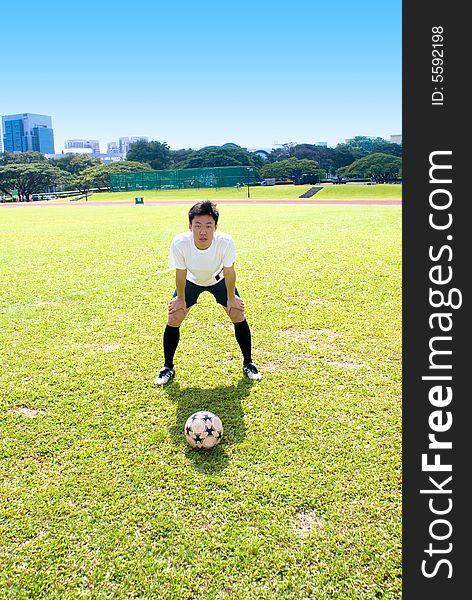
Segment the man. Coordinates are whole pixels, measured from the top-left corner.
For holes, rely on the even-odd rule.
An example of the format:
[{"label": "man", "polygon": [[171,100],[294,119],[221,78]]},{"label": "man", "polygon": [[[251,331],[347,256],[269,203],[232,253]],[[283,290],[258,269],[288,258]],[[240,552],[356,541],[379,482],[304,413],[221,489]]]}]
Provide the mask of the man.
[{"label": "man", "polygon": [[169,266],[176,269],[176,289],[172,299],[168,306],[168,319],[163,338],[164,348],[164,366],[153,382],[157,385],[165,385],[175,376],[174,357],[180,338],[180,325],[202,292],[209,291],[222,306],[234,325],[235,336],[243,355],[243,374],[251,380],[260,380],[262,376],[252,361],[251,350],[251,332],[244,313],[244,304],[235,285],[236,275],[234,267],[235,257],[235,246],[232,237],[217,230],[219,211],[212,201],[203,201],[195,204],[189,211],[189,232],[177,235],[171,243]]}]

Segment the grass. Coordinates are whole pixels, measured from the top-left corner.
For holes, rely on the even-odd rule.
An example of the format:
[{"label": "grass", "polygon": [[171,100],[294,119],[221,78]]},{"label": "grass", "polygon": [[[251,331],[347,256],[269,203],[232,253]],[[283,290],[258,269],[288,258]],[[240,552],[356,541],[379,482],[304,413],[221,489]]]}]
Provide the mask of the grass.
[{"label": "grass", "polygon": [[[250,199],[247,198],[247,188],[190,189],[174,190],[147,190],[123,192],[108,192],[94,193],[86,202],[103,201],[133,201],[137,197],[142,197],[146,200],[183,200],[196,201],[206,199],[217,201],[223,199],[257,200],[265,199],[280,200],[295,199],[312,187],[311,185],[278,185],[276,186],[256,186],[250,188]],[[322,190],[313,196],[313,200],[320,199],[401,199],[402,185],[384,184],[377,185],[347,184],[345,185],[325,185]],[[63,198],[52,202],[64,202]],[[86,203],[85,199],[78,202]]]},{"label": "grass", "polygon": [[123,192],[106,192],[94,193],[87,201],[129,200],[134,201],[135,197],[143,197],[145,201],[147,199],[171,200],[175,199],[195,201],[207,199],[213,200],[226,199],[239,199],[243,200],[272,198],[273,199],[285,199],[298,198],[304,191],[308,190],[311,186],[305,186],[281,185],[279,186],[258,186],[250,188],[250,199],[247,198],[247,188],[236,188],[232,187],[226,188],[186,189],[164,190],[143,190]]},{"label": "grass", "polygon": [[[230,322],[208,294],[204,294],[183,325],[176,358],[177,376],[171,385],[157,389],[151,382],[162,362],[162,333],[174,279],[166,264],[171,237],[186,228],[187,207],[34,207],[0,209],[1,358],[0,373],[0,598],[187,599],[364,599],[401,597],[401,209],[397,207],[251,206],[244,209],[229,205],[221,209],[221,228],[236,238],[238,283],[254,338],[254,360],[264,373],[263,381],[252,384],[242,378],[241,359]],[[221,445],[210,452],[192,450],[187,446],[182,429],[188,415],[203,407],[220,415],[226,428]]]},{"label": "grass", "polygon": [[360,184],[343,184],[341,185],[329,185],[323,186],[323,189],[314,196],[314,199],[400,199],[402,198],[402,184],[378,184],[374,185]]}]

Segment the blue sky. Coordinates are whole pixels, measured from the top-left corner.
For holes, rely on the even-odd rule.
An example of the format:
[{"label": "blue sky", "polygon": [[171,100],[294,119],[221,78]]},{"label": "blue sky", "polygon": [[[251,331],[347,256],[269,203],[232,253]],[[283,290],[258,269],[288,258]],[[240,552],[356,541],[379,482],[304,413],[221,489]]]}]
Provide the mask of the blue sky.
[{"label": "blue sky", "polygon": [[327,2],[263,0],[229,2],[208,0],[167,2],[139,0],[102,3],[85,0],[71,4],[55,0],[44,3],[24,0],[20,6],[9,2],[2,10],[3,51],[0,104],[1,115],[28,112],[52,115],[56,152],[60,152],[68,138],[98,139],[104,152],[108,142],[123,136],[143,135],[169,144],[171,148],[196,147],[234,142],[245,147],[271,147],[276,143],[313,143],[325,140],[330,147],[355,135],[388,136],[401,133],[401,4],[399,0],[374,1],[368,0]]}]

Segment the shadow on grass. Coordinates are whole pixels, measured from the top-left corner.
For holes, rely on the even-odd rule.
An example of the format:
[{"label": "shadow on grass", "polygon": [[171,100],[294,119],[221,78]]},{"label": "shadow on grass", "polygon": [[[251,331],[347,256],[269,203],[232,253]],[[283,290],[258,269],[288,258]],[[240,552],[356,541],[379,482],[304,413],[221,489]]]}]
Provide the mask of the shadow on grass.
[{"label": "shadow on grass", "polygon": [[[199,387],[182,387],[175,380],[165,386],[164,390],[172,401],[177,405],[175,423],[169,430],[173,442],[181,446],[185,444],[187,456],[193,460],[194,467],[203,473],[214,473],[225,468],[230,460],[224,448],[239,443],[245,436],[244,414],[241,401],[250,393],[252,382],[244,377],[237,384],[229,386],[220,386],[209,389],[203,389]],[[185,422],[190,415],[201,410],[210,411],[218,415],[222,420],[224,429],[221,443],[216,447],[210,450],[197,450],[190,447],[185,440],[184,431]]]}]

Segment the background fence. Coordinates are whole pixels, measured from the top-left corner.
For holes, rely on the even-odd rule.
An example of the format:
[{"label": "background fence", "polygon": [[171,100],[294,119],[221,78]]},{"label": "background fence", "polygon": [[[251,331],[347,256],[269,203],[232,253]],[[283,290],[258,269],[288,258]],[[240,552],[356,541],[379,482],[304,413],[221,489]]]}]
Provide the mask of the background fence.
[{"label": "background fence", "polygon": [[235,166],[233,167],[220,167],[151,171],[131,173],[120,173],[110,174],[110,191],[154,190],[171,189],[237,187],[253,184],[256,180],[256,172],[255,167]]}]

